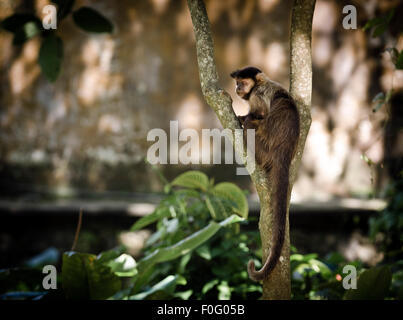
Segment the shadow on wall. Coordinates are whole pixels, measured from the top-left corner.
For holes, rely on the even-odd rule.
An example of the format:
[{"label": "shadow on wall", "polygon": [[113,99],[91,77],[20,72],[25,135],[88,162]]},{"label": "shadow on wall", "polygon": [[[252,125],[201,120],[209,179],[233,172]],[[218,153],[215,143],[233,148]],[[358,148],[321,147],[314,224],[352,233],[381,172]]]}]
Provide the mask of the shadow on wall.
[{"label": "shadow on wall", "polygon": [[[0,188],[10,196],[30,193],[74,196],[84,190],[101,191],[161,191],[161,183],[143,161],[150,143],[146,139],[149,130],[155,128],[169,129],[169,120],[179,120],[179,128],[221,128],[217,118],[202,99],[198,75],[192,25],[185,1],[160,0],[146,1],[80,1],[103,13],[115,26],[114,35],[88,35],[74,28],[70,17],[57,30],[64,42],[64,59],[60,78],[52,85],[42,76],[36,62],[39,48],[39,39],[30,40],[21,48],[13,47],[11,34],[0,32],[1,54],[1,83]],[[293,193],[294,200],[315,199],[327,200],[333,196],[367,195],[380,188],[384,173],[379,169],[384,160],[383,124],[387,118],[385,111],[371,114],[371,98],[387,86],[391,67],[384,56],[379,57],[374,47],[381,48],[383,43],[373,43],[362,30],[344,30],[341,24],[343,2],[319,0],[316,6],[313,29],[313,62],[314,72],[312,126],[307,142],[300,174]],[[288,87],[289,23],[292,1],[213,1],[206,1],[214,35],[216,60],[224,88],[232,94],[236,113],[247,113],[246,105],[235,96],[229,73],[240,66],[257,65],[272,78]],[[249,179],[236,176],[234,166],[220,165],[202,166],[194,163],[191,168],[200,168],[215,176],[217,180],[235,180],[249,188]],[[34,10],[39,14],[43,2],[0,0],[3,18],[15,12]],[[375,7],[365,1],[354,1],[359,13],[359,26],[375,14]],[[189,167],[185,166],[166,165],[160,167],[170,179]],[[403,79],[400,73],[394,80],[395,91],[403,88]],[[363,153],[377,165],[371,168],[362,159]],[[201,148],[197,162],[205,151]],[[401,150],[392,157],[402,156]]]}]

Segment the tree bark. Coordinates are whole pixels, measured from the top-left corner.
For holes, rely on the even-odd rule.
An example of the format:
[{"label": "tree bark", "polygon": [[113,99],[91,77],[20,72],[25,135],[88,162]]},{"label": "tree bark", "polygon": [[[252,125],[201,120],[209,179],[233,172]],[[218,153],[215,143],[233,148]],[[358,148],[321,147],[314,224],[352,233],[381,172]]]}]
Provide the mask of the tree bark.
[{"label": "tree bark", "polygon": [[[310,110],[311,89],[312,85],[311,54],[310,48],[312,19],[315,2],[314,0],[295,0],[292,13],[291,40],[291,87],[290,92],[296,100],[300,111],[301,123],[301,133],[296,155],[290,170],[290,193],[300,163],[305,142],[311,121]],[[219,81],[214,58],[214,48],[209,20],[203,0],[187,0],[195,34],[199,74],[202,92],[206,101],[215,112],[224,128],[233,130],[242,128],[232,108],[232,100],[229,94],[219,86]],[[263,281],[263,294],[262,299],[291,299],[291,287],[289,250],[290,246],[289,237],[289,220],[287,211],[286,233],[281,257],[279,262],[269,277]],[[257,167],[250,175],[259,197],[261,207],[259,225],[262,243],[263,261],[265,261],[270,252],[272,220],[272,205],[270,199],[271,185],[262,169]],[[235,145],[236,150],[242,150],[241,146]]]}]

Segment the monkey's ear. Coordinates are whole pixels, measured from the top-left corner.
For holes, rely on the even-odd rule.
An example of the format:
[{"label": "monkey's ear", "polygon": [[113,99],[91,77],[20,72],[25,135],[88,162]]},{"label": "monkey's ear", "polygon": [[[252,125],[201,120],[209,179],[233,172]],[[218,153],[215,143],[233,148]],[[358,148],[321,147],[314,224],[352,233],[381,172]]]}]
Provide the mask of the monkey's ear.
[{"label": "monkey's ear", "polygon": [[239,70],[234,70],[236,71],[234,71],[229,75],[233,78],[236,79],[238,76]]},{"label": "monkey's ear", "polygon": [[255,77],[257,83],[261,83],[265,82],[266,78],[265,80],[265,76],[264,73],[260,72],[261,73],[258,73]]}]

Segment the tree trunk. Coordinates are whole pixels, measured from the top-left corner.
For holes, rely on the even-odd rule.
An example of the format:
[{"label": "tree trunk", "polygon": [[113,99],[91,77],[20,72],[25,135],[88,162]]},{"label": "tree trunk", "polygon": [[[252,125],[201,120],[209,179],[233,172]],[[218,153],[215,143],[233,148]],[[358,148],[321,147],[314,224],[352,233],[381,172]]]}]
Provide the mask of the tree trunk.
[{"label": "tree trunk", "polygon": [[[290,170],[290,194],[301,159],[306,138],[311,121],[310,111],[312,79],[311,54],[310,44],[311,40],[311,26],[315,0],[295,0],[292,12],[291,41],[291,83],[290,92],[296,100],[300,112],[301,124],[301,132],[296,155]],[[215,112],[224,128],[232,130],[242,128],[232,108],[232,100],[229,94],[219,86],[218,76],[214,59],[214,48],[210,26],[205,6],[203,0],[187,0],[196,40],[197,57],[201,87],[205,100]],[[269,277],[263,281],[263,299],[290,299],[291,295],[290,265],[289,254],[289,221],[287,213],[285,239],[281,257],[279,262]],[[256,168],[250,175],[259,197],[261,208],[259,226],[262,242],[263,262],[270,253],[272,218],[272,205],[270,199],[271,186],[262,168]],[[243,146],[235,145],[236,150],[241,150]]]}]

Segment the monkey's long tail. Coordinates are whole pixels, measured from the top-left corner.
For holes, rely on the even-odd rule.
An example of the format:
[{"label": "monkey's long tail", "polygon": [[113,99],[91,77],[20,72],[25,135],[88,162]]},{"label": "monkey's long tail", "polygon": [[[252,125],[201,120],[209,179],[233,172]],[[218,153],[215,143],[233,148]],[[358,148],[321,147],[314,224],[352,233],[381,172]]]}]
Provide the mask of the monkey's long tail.
[{"label": "monkey's long tail", "polygon": [[248,270],[249,276],[252,280],[257,281],[263,280],[272,272],[280,258],[282,249],[284,242],[287,206],[287,202],[289,181],[289,161],[285,161],[274,164],[270,173],[270,177],[274,183],[274,189],[272,192],[273,205],[274,213],[273,220],[271,249],[270,254],[262,268],[259,271],[255,270],[255,265],[252,259],[248,263]]}]

